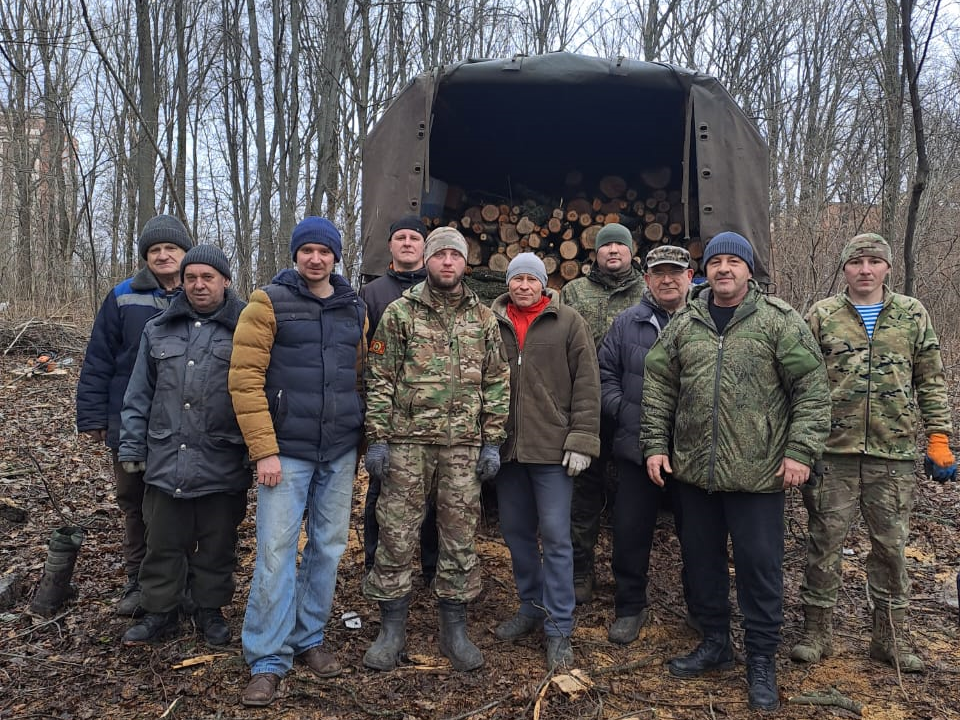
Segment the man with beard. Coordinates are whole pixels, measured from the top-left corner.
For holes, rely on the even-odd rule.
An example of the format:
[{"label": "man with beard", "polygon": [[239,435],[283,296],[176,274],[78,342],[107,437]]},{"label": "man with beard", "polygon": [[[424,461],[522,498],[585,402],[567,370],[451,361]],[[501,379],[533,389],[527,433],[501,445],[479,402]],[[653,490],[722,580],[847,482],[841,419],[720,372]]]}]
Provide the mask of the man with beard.
[{"label": "man with beard", "polygon": [[481,578],[474,540],[479,516],[481,483],[497,475],[509,406],[509,369],[495,316],[462,281],[468,249],[464,238],[455,228],[440,227],[429,234],[425,246],[426,281],[411,288],[386,309],[368,350],[366,431],[369,447],[366,457],[366,470],[382,485],[376,513],[380,531],[374,566],[362,584],[365,596],[380,603],[381,632],[363,657],[365,666],[380,670],[394,669],[403,651],[412,584],[413,557],[427,503],[436,502],[440,545],[434,589],[439,601],[440,626],[439,647],[457,670],[475,670],[483,664],[483,655],[466,635],[466,604],[479,594]]}]

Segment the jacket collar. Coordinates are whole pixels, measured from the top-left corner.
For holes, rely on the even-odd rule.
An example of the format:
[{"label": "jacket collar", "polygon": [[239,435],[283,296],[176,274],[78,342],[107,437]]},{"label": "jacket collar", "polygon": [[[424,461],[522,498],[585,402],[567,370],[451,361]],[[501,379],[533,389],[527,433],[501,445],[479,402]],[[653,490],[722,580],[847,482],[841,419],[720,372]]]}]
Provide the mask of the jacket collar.
[{"label": "jacket collar", "polygon": [[[202,318],[208,321],[215,322],[231,330],[235,330],[240,313],[246,305],[239,297],[232,288],[226,288],[224,303],[212,314]],[[175,295],[170,305],[157,319],[157,325],[171,323],[184,318],[193,319],[200,318],[189,302],[184,292],[180,291]]]}]

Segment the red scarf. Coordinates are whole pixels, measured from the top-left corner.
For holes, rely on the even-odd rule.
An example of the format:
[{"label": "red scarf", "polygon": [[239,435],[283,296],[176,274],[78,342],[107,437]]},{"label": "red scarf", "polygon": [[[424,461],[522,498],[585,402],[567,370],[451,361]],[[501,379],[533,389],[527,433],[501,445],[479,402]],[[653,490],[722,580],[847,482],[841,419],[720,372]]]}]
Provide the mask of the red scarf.
[{"label": "red scarf", "polygon": [[527,332],[533,320],[546,308],[550,301],[550,296],[544,294],[539,301],[526,308],[521,308],[511,301],[507,303],[507,316],[513,324],[517,338],[518,348],[522,351]]}]

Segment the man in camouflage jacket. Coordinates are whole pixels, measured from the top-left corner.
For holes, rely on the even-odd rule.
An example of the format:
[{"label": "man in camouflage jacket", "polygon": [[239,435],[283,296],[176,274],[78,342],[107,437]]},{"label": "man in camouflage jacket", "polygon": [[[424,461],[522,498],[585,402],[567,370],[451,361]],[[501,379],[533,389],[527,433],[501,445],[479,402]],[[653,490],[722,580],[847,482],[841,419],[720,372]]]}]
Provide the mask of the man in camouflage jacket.
[{"label": "man in camouflage jacket", "polygon": [[939,342],[926,309],[917,299],[889,291],[886,282],[892,263],[890,247],[879,234],[861,234],[850,240],[842,251],[841,264],[848,287],[838,294],[814,304],[806,317],[825,358],[832,398],[832,429],[825,448],[823,481],[815,487],[802,489],[809,519],[806,573],[800,588],[805,618],[803,637],[790,653],[799,662],[815,662],[832,653],[832,613],[840,589],[842,543],[859,507],[869,533],[872,547],[866,561],[868,589],[875,609],[870,656],[910,672],[923,672],[924,666],[901,633],[910,591],[905,556],[915,482],[917,420],[922,419],[928,439],[927,465],[931,475],[941,481],[956,479],[956,463],[947,441],[952,429]]},{"label": "man in camouflage jacket", "polygon": [[[635,245],[631,232],[620,223],[610,223],[601,229],[595,240],[596,261],[588,275],[566,283],[560,293],[560,304],[572,307],[587,321],[597,351],[617,315],[641,301],[645,287],[642,270],[633,259]],[[614,424],[609,418],[601,418],[601,453],[586,471],[575,477],[571,510],[571,533],[574,555],[574,585],[577,605],[590,602],[593,597],[595,552],[603,509],[613,506],[617,472],[612,469]]]},{"label": "man in camouflage jacket", "polygon": [[481,481],[492,479],[499,469],[499,446],[504,442],[510,397],[509,372],[496,317],[462,281],[467,255],[466,241],[457,230],[443,226],[429,233],[424,251],[428,279],[411,288],[386,309],[368,350],[366,433],[369,447],[366,457],[366,470],[382,484],[376,512],[380,530],[374,566],[363,582],[364,595],[381,603],[381,633],[364,657],[364,665],[385,671],[394,668],[404,647],[414,553],[429,497],[436,501],[440,548],[434,587],[440,604],[440,649],[458,670],[474,670],[484,663],[481,652],[465,634],[465,604],[480,593],[480,576],[474,538],[479,517]]},{"label": "man in camouflage jacket", "polygon": [[703,627],[703,641],[692,653],[669,661],[671,675],[692,678],[712,670],[732,668],[727,538],[732,540],[738,602],[743,618],[749,705],[753,709],[775,710],[779,705],[774,662],[783,621],[784,490],[804,483],[829,431],[829,393],[820,351],[802,318],[785,302],[762,295],[752,279],[753,253],[748,240],[733,232],[723,232],[713,238],[703,254],[708,284],[697,287],[686,307],[676,313],[646,357],[641,436],[649,477],[661,486],[667,473],[676,478],[675,491],[682,510],[681,545],[684,564],[691,576],[689,605]]}]

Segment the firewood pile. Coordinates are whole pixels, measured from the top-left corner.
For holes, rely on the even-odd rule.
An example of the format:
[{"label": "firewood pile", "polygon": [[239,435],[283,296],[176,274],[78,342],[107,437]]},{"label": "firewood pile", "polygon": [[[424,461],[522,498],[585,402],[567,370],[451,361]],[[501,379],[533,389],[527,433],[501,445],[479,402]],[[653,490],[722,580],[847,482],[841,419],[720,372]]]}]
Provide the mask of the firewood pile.
[{"label": "firewood pile", "polygon": [[568,198],[549,197],[524,188],[517,188],[517,195],[527,198],[518,203],[468,197],[462,188],[451,185],[447,189],[442,216],[422,218],[429,229],[445,225],[458,228],[468,241],[468,270],[482,277],[502,277],[511,259],[523,252],[535,252],[544,262],[548,275],[548,286],[558,289],[571,280],[589,273],[596,258],[595,245],[597,234],[605,224],[617,222],[629,228],[635,240],[637,261],[642,261],[648,251],[659,244],[675,244],[687,247],[695,261],[703,255],[699,239],[686,240],[680,190],[670,189],[670,168],[660,168],[640,174],[640,182],[632,185],[619,175],[608,175],[601,178],[593,193],[584,192],[580,173],[570,173],[565,181],[570,193]]}]

